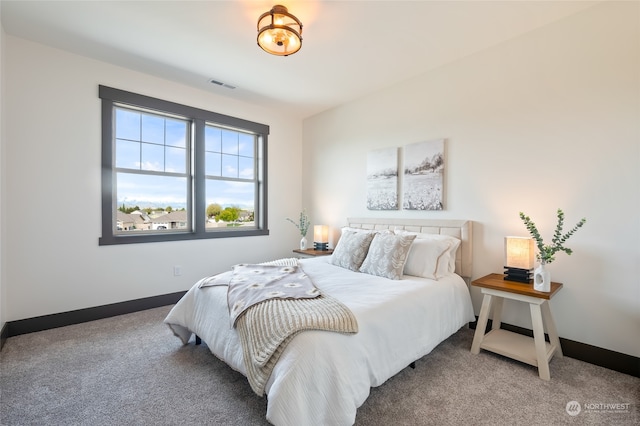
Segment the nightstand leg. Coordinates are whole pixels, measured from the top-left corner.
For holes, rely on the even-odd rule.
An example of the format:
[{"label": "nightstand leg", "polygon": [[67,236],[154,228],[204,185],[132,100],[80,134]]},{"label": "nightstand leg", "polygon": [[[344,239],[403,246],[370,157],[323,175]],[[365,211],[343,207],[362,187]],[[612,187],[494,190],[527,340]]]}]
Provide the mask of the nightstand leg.
[{"label": "nightstand leg", "polygon": [[501,317],[503,308],[503,304],[504,298],[500,297],[496,297],[493,303],[492,316],[492,330],[499,330],[501,325]]},{"label": "nightstand leg", "polygon": [[483,300],[482,306],[477,324],[471,349],[471,354],[478,354],[480,350],[480,346],[484,337],[489,313],[491,306],[492,296],[488,294],[485,294]]},{"label": "nightstand leg", "polygon": [[544,380],[550,380],[550,374],[549,365],[547,357],[546,347],[544,334],[544,330],[540,305],[531,302],[530,307],[534,337],[536,355],[539,373],[539,377]]},{"label": "nightstand leg", "polygon": [[550,308],[549,303],[550,302],[546,301],[541,305],[543,321],[547,328],[549,337],[550,343],[556,347],[555,356],[559,358],[563,358],[563,354],[560,343],[559,338],[553,317]]}]

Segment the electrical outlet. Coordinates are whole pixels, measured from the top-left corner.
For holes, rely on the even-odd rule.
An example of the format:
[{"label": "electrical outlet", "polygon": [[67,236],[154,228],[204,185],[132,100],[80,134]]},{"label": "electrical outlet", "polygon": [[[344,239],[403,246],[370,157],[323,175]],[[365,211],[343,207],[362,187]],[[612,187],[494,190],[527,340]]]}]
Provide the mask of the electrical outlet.
[{"label": "electrical outlet", "polygon": [[174,276],[181,276],[182,274],[182,267],[180,266],[174,266],[173,272],[174,270]]}]

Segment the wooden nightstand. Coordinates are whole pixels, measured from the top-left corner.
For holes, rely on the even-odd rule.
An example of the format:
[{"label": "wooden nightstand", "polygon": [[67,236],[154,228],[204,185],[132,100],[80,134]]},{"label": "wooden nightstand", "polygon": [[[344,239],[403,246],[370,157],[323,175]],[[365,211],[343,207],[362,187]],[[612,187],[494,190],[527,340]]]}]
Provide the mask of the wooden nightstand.
[{"label": "wooden nightstand", "polygon": [[[491,274],[474,281],[470,284],[480,287],[484,297],[470,353],[478,354],[481,348],[538,367],[540,379],[550,380],[549,360],[555,355],[559,358],[563,356],[557,331],[548,302],[562,287],[561,283],[551,282],[551,292],[541,292],[534,290],[532,284],[519,283],[504,280],[502,274]],[[528,303],[531,314],[534,338],[500,329],[503,303],[504,299],[516,300]],[[494,299],[492,330],[485,334],[487,323]],[[544,325],[546,325],[550,343],[545,342]]]},{"label": "wooden nightstand", "polygon": [[298,254],[300,258],[305,258],[330,255],[333,253],[333,249],[324,250],[304,249],[306,250],[294,249],[293,252]]}]

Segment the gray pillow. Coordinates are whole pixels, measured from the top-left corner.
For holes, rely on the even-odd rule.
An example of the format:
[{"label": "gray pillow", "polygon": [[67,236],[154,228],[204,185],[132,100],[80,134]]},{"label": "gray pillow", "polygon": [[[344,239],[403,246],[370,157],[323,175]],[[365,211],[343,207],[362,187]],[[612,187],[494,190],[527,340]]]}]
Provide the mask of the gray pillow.
[{"label": "gray pillow", "polygon": [[355,271],[359,271],[360,267],[366,256],[372,240],[375,234],[372,232],[356,232],[352,230],[343,230],[342,234],[335,248],[330,260],[331,264]]},{"label": "gray pillow", "polygon": [[407,234],[401,235],[396,235],[393,233],[380,233],[375,235],[371,243],[366,257],[360,269],[361,273],[362,272],[395,280],[402,278],[405,264],[407,260],[409,251],[416,236]]}]

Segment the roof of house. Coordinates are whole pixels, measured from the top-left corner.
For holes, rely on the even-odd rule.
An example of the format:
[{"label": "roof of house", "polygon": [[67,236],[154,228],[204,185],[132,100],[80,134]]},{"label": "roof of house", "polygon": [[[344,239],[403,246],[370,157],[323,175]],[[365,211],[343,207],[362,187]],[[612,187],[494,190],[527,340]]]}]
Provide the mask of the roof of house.
[{"label": "roof of house", "polygon": [[187,222],[188,218],[187,211],[185,210],[180,210],[178,211],[173,211],[161,216],[151,219],[151,222],[156,223],[184,222]]}]

